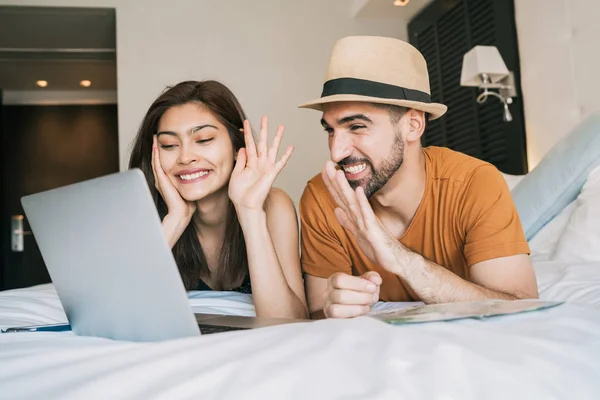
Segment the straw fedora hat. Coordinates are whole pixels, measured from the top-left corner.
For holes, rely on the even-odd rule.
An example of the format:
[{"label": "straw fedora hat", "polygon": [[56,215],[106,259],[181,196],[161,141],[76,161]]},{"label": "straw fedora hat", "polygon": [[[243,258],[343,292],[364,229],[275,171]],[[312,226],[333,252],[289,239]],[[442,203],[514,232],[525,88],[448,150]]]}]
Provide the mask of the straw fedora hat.
[{"label": "straw fedora hat", "polygon": [[448,110],[446,105],[431,102],[429,79],[426,61],[420,52],[407,42],[393,38],[369,36],[352,36],[338,40],[333,49],[320,98],[300,105],[299,108],[308,108],[322,111],[323,104],[344,101],[356,101],[395,105],[424,111],[430,115],[430,121],[439,118]]}]

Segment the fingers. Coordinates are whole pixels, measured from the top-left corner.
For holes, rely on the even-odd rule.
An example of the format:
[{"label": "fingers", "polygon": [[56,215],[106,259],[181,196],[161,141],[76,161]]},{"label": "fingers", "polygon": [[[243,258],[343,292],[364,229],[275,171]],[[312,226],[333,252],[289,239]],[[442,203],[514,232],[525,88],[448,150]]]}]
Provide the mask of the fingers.
[{"label": "fingers", "polygon": [[379,273],[378,273],[374,271],[369,271],[361,276],[363,279],[371,281],[373,283],[378,286],[382,284],[382,279]]},{"label": "fingers", "polygon": [[[363,215],[363,210],[357,199],[357,195],[350,186],[342,170],[336,170],[332,162],[328,160],[322,173],[324,183],[342,212],[336,211],[335,215],[340,223],[343,227],[352,231],[361,230],[365,229],[365,223]],[[367,200],[367,204],[370,210],[370,205]]]},{"label": "fingers", "polygon": [[369,313],[372,307],[368,305],[352,305],[332,304],[328,304],[323,309],[324,313],[327,318],[351,318],[360,316]]},{"label": "fingers", "polygon": [[151,162],[154,178],[155,185],[156,189],[160,191],[160,188],[158,178],[157,168],[160,164],[160,162],[158,152],[157,138],[155,134],[153,137],[153,141],[152,152]]},{"label": "fingers", "polygon": [[154,146],[153,155],[153,168],[155,173],[155,177],[157,177],[159,181],[160,180],[167,176],[161,166],[158,148],[158,146]]},{"label": "fingers", "polygon": [[256,147],[250,124],[248,120],[244,120],[244,134],[246,153],[247,159],[247,163],[249,167],[254,167],[257,157]]},{"label": "fingers", "polygon": [[[350,211],[349,203],[347,197],[342,188],[341,182],[344,182],[349,188],[349,185],[347,181],[343,170],[336,170],[332,162],[330,162],[330,166],[328,168],[328,173],[331,184],[331,186],[336,193],[339,202],[338,205],[344,209],[350,218]],[[352,191],[352,189],[349,190]]]},{"label": "fingers", "polygon": [[285,129],[283,125],[279,126],[272,143],[270,147],[268,145],[268,117],[264,115],[261,119],[260,129],[257,143],[254,140],[249,121],[244,121],[244,126],[243,130],[246,150],[247,166],[253,169],[258,159],[263,157],[267,157],[271,164],[275,166],[275,171],[277,175],[286,165],[294,149],[294,146],[289,146],[279,161],[277,161],[277,156],[282,137]]},{"label": "fingers", "polygon": [[364,279],[360,277],[350,275],[341,273],[333,274],[329,279],[330,286],[334,289],[338,289],[359,291],[371,293],[375,293],[377,288],[375,284],[369,280]]},{"label": "fingers", "polygon": [[245,169],[246,165],[247,158],[246,154],[246,150],[245,148],[241,148],[238,152],[236,163],[233,171],[232,172],[232,176],[234,176],[240,173]]},{"label": "fingers", "polygon": [[356,237],[356,233],[357,233],[355,225],[351,222],[345,211],[342,208],[338,207],[334,210],[334,216],[335,214],[336,218],[342,227],[348,230],[352,233],[352,235]]},{"label": "fingers", "polygon": [[329,160],[325,165],[325,166],[322,172],[322,177],[325,184],[329,192],[332,196],[334,200],[339,207],[343,207],[344,205],[341,199],[340,195],[337,190],[334,186],[335,174],[335,169],[334,164]]},{"label": "fingers", "polygon": [[278,151],[283,134],[284,130],[284,126],[280,125],[277,130],[275,136],[271,145],[268,150],[267,156],[272,163],[275,163],[276,161]]},{"label": "fingers", "polygon": [[343,171],[338,170],[336,173],[336,181],[346,206],[352,214],[347,216],[353,219],[359,229],[364,229],[364,221],[363,217],[362,210],[358,203],[355,191],[351,187],[346,179]]},{"label": "fingers", "polygon": [[328,318],[349,318],[363,315],[370,312],[372,305],[378,301],[379,297],[379,293],[380,277],[376,272],[369,272],[360,277],[339,273],[333,275],[329,278],[324,312]]},{"label": "fingers", "polygon": [[153,135],[152,153],[151,160],[151,164],[154,174],[155,172],[155,161],[157,144],[157,140],[155,135]]},{"label": "fingers", "polygon": [[363,292],[359,291],[347,290],[333,290],[330,296],[330,301],[332,304],[353,305],[372,305],[377,301],[378,295],[377,293]]},{"label": "fingers", "polygon": [[337,181],[337,175],[340,171],[343,175],[343,171],[336,170],[336,169],[332,161],[328,161],[326,165],[326,169],[330,184],[340,202],[340,206],[345,208],[346,205],[343,198],[343,194],[341,190]]},{"label": "fingers", "polygon": [[356,188],[355,194],[355,198],[357,202],[358,207],[360,210],[363,222],[365,226],[373,226],[373,224],[377,223],[377,218],[374,213],[372,208],[364,192],[364,188],[360,186]]},{"label": "fingers", "polygon": [[286,151],[281,158],[275,165],[275,170],[277,175],[284,168],[288,161],[294,149],[294,147],[293,146],[289,146],[286,150]]},{"label": "fingers", "polygon": [[268,120],[267,116],[263,116],[261,119],[259,134],[258,139],[258,150],[257,154],[259,158],[267,155],[268,130]]}]

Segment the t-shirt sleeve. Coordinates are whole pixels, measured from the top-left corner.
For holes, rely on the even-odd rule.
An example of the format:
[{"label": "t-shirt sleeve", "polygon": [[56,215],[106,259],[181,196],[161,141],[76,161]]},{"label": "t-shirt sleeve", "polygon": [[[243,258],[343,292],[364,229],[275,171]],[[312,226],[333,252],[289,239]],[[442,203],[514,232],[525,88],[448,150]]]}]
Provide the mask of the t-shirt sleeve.
[{"label": "t-shirt sleeve", "polygon": [[301,229],[301,262],[303,272],[317,277],[328,278],[335,273],[340,272],[351,274],[352,268],[350,259],[344,250],[338,237],[335,233],[330,224],[337,223],[332,207],[325,203],[324,194],[320,194],[310,181],[302,195],[299,206]]},{"label": "t-shirt sleeve", "polygon": [[463,204],[461,221],[466,232],[466,239],[464,252],[468,266],[490,259],[520,254],[529,254],[530,250],[524,234],[519,216],[511,196],[510,191],[502,175],[494,166],[486,165],[478,168],[473,175],[466,190]]}]

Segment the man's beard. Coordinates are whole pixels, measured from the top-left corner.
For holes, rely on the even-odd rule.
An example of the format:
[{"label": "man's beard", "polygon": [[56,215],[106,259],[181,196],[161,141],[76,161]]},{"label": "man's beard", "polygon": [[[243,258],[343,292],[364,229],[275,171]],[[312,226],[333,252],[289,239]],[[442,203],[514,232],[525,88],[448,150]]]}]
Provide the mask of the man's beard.
[{"label": "man's beard", "polygon": [[371,172],[371,177],[359,180],[348,181],[350,185],[354,190],[359,186],[363,187],[366,197],[369,198],[383,187],[390,180],[393,175],[402,165],[404,157],[404,145],[400,133],[398,132],[389,154],[381,163],[380,167],[376,169],[370,161],[366,159],[354,158],[347,157],[338,163],[341,167],[354,164],[365,163]]}]

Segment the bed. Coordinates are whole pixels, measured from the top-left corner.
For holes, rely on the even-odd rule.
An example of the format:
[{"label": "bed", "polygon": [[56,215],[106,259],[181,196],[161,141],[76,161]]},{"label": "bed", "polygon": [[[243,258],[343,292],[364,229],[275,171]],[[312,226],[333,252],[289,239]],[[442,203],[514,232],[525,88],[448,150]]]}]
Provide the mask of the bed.
[{"label": "bed", "polygon": [[[328,320],[225,333],[154,343],[133,343],[75,336],[69,332],[0,334],[0,399],[42,398],[46,399],[117,398],[137,399],[236,398],[320,398],[492,399],[497,398],[592,399],[600,395],[600,263],[539,262],[536,266],[542,299],[564,300],[569,303],[543,311],[481,320],[466,320],[397,326],[388,325],[368,317],[346,320]],[[65,317],[52,284],[0,293],[0,327],[65,321]],[[190,304],[195,311],[219,311],[234,315],[252,315],[253,308],[248,295],[190,293]]]},{"label": "bed", "polygon": [[[560,306],[536,312],[478,320],[474,319],[395,326],[389,325],[367,316],[348,320],[327,320],[276,326],[246,331],[236,331],[154,343],[134,343],[76,336],[69,332],[0,334],[0,399],[96,399],[278,398],[295,399],[314,398],[441,399],[600,399],[600,215],[594,204],[600,204],[600,167],[591,173],[579,196],[559,213],[530,240],[541,299],[566,302]],[[0,327],[63,322],[66,318],[52,284],[0,292]],[[189,292],[189,300],[193,311],[234,315],[254,315],[251,297],[241,293]]]},{"label": "bed", "polygon": [[[537,243],[541,251],[533,255],[541,299],[566,301],[561,306],[537,312],[479,320],[466,320],[397,326],[388,325],[368,317],[346,320],[328,320],[278,326],[247,331],[237,331],[155,343],[129,343],[89,337],[78,337],[69,332],[0,334],[0,399],[42,398],[47,399],[103,399],[270,398],[318,398],[493,399],[497,398],[596,399],[600,393],[600,261],[549,261],[543,253],[545,243]],[[0,327],[61,322],[67,320],[53,286],[48,284],[0,293]],[[245,294],[191,292],[189,296],[192,309],[197,312],[215,312],[233,315],[254,315],[251,297]]]}]

